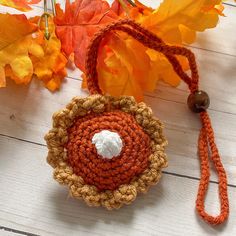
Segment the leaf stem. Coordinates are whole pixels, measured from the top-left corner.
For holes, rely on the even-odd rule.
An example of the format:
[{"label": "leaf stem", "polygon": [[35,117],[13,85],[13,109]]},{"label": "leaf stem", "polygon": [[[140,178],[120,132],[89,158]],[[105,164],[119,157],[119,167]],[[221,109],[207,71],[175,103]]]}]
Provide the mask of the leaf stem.
[{"label": "leaf stem", "polygon": [[48,14],[47,9],[47,0],[44,0],[44,11],[45,25],[45,30],[44,34],[46,39],[49,40],[50,37],[49,28],[48,16],[47,12]]},{"label": "leaf stem", "polygon": [[129,10],[124,0],[118,0],[122,7],[126,13],[128,16],[129,14]]},{"label": "leaf stem", "polygon": [[127,3],[128,1],[130,5],[134,7],[136,7],[136,4],[131,0],[127,0]]},{"label": "leaf stem", "polygon": [[53,16],[55,16],[56,15],[55,8],[56,1],[55,0],[51,0],[52,10]]}]

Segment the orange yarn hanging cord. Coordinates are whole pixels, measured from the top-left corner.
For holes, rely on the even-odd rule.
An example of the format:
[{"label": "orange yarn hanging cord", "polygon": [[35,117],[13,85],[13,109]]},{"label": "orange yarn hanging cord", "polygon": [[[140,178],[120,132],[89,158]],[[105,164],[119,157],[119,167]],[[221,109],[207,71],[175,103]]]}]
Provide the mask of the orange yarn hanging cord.
[{"label": "orange yarn hanging cord", "polygon": [[[229,204],[227,190],[227,177],[222,163],[220,157],[217,147],[214,140],[214,133],[208,113],[204,110],[200,115],[202,123],[202,128],[200,132],[198,145],[200,161],[201,161],[201,176],[196,203],[196,207],[199,213],[203,219],[212,224],[219,224],[224,222],[228,218],[229,212]],[[205,212],[204,201],[208,186],[209,182],[210,175],[209,158],[211,158],[211,159],[218,174],[219,184],[219,192],[221,207],[221,211],[219,215],[215,217],[210,215]],[[209,147],[211,156],[209,157]]]},{"label": "orange yarn hanging cord", "polygon": [[[172,65],[174,70],[179,76],[188,86],[190,91],[190,95],[188,99],[188,104],[191,110],[200,114],[202,125],[199,137],[198,147],[199,151],[199,156],[201,164],[201,175],[198,192],[196,203],[196,208],[200,216],[207,222],[214,225],[221,224],[228,218],[229,212],[229,204],[227,190],[227,177],[216,145],[214,139],[214,134],[209,116],[206,110],[209,104],[209,99],[206,93],[198,90],[198,85],[199,77],[194,54],[189,50],[185,48],[177,46],[170,46],[166,44],[154,34],[139,25],[131,20],[125,19],[126,20],[121,20],[108,25],[97,33],[91,42],[87,52],[86,65],[86,72],[88,88],[91,94],[101,94],[102,92],[98,85],[97,62],[98,52],[101,41],[107,34],[113,31],[123,31],[134,38],[145,46],[155,50],[165,55],[168,60]],[[209,163],[211,159],[218,175],[219,181],[219,193],[221,208],[218,216],[211,216],[206,211],[204,202],[209,183],[210,175],[210,170]],[[185,56],[188,60],[191,72],[191,76],[185,73],[178,60],[177,55]]]}]

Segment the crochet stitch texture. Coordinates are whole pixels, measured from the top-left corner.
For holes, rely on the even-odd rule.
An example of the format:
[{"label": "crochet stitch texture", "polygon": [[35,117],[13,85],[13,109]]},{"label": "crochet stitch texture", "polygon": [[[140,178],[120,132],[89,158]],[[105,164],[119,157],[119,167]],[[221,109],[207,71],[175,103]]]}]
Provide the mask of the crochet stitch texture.
[{"label": "crochet stitch texture", "polygon": [[[162,133],[162,123],[153,117],[152,110],[143,103],[136,103],[133,97],[125,96],[117,98],[109,96],[93,95],[86,98],[80,98],[76,97],[62,110],[53,115],[53,127],[45,137],[49,151],[47,159],[49,164],[54,168],[54,178],[61,184],[68,185],[70,193],[74,197],[84,199],[87,204],[91,206],[103,206],[108,209],[119,208],[124,204],[129,204],[134,200],[139,192],[146,193],[150,186],[156,184],[159,180],[161,176],[161,169],[167,166],[167,161],[164,149],[167,143]],[[120,155],[111,159],[105,159],[97,154],[95,146],[92,143],[92,138],[94,134],[104,129],[119,133],[122,139],[124,145]]]}]

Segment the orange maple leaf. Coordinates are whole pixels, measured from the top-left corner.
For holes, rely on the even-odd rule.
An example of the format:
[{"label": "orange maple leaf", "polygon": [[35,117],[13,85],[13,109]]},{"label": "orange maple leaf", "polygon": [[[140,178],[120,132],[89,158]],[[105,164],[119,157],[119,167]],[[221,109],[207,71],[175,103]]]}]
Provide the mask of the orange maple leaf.
[{"label": "orange maple leaf", "polygon": [[[60,40],[56,37],[55,32],[55,24],[54,26],[53,21],[50,17],[49,19],[49,23],[50,37],[48,40],[44,40],[41,46],[43,51],[43,54],[38,56],[33,56],[31,57],[33,62],[34,69],[34,73],[37,77],[38,79],[42,80],[46,88],[47,88],[51,91],[54,91],[60,88],[61,84],[63,80],[67,74],[65,68],[67,63],[67,59],[61,51],[61,44]],[[39,20],[39,17],[37,17],[29,20],[36,22],[40,21]],[[40,31],[41,29],[44,33],[45,22],[44,21],[42,27],[40,27]]]},{"label": "orange maple leaf", "polygon": [[86,51],[88,45],[92,36],[102,27],[108,23],[114,21],[118,16],[111,10],[110,6],[106,1],[102,0],[77,0],[71,4],[69,0],[66,0],[65,12],[62,11],[59,4],[56,4],[56,16],[54,20],[56,27],[56,33],[58,37],[62,43],[62,50],[68,58],[74,52],[74,61],[76,66],[84,72],[84,67]]},{"label": "orange maple leaf", "polygon": [[32,23],[27,20],[26,16],[21,15],[0,14],[0,22],[2,35],[1,33],[0,38],[0,87],[6,87],[6,75],[12,74],[14,76],[10,77],[16,81],[14,82],[21,83],[28,83],[31,79],[33,72],[33,66],[31,61],[29,57],[29,53],[34,54],[38,52],[34,46],[37,45],[40,37],[38,37],[33,33],[37,31],[37,25]]},{"label": "orange maple leaf", "polygon": [[62,80],[66,75],[65,66],[67,62],[66,58],[61,52],[61,45],[59,39],[56,38],[54,31],[54,27],[51,21],[50,22],[51,36],[49,40],[45,40],[43,36],[45,34],[38,27],[39,16],[29,20],[23,15],[18,15],[0,14],[0,25],[4,25],[1,29],[2,33],[0,36],[0,87],[6,87],[6,77],[10,78],[18,84],[28,84],[31,80],[33,75],[36,75],[38,79],[42,80],[47,88],[52,91],[53,91],[59,88]]},{"label": "orange maple leaf", "polygon": [[11,7],[17,9],[21,11],[28,11],[32,9],[29,5],[32,4],[36,4],[40,2],[42,0],[0,0],[0,4],[6,6]]}]

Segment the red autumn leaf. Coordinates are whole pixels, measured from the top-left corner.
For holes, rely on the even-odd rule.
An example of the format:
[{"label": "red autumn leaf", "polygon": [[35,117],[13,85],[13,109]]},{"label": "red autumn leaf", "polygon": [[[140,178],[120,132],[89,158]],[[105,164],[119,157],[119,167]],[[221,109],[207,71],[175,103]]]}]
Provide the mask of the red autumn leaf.
[{"label": "red autumn leaf", "polygon": [[77,0],[71,4],[69,0],[66,1],[65,11],[63,12],[58,3],[56,6],[56,15],[55,19],[56,29],[56,33],[62,44],[62,49],[68,58],[74,52],[74,61],[76,66],[84,72],[84,66],[86,51],[91,38],[100,28],[118,18],[117,14],[114,12],[112,10],[107,2],[103,0]]},{"label": "red autumn leaf", "polygon": [[114,1],[111,6],[111,8],[117,15],[122,16],[123,16],[123,15],[127,9],[128,10],[132,7],[128,2],[127,0],[114,0]]},{"label": "red autumn leaf", "polygon": [[116,0],[112,3],[111,8],[117,15],[121,15],[124,11],[124,10],[119,1],[120,0]]}]

